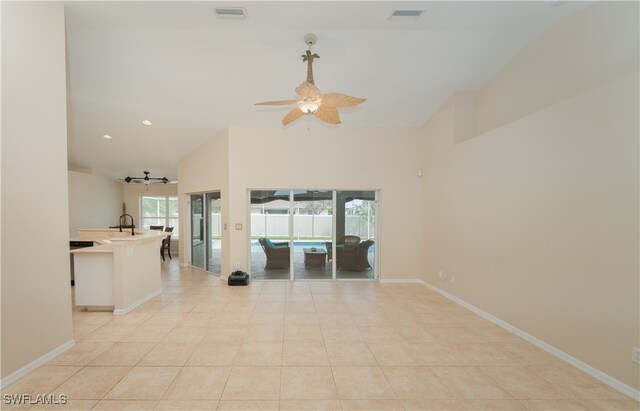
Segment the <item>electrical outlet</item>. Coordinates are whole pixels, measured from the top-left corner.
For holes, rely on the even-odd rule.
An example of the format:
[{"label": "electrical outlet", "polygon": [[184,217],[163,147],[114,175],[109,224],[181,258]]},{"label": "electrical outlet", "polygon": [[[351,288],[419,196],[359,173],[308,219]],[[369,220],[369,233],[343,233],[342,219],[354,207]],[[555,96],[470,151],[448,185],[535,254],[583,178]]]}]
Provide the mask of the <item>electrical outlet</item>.
[{"label": "electrical outlet", "polygon": [[447,272],[443,272],[443,278],[446,282],[448,278],[448,274]]},{"label": "electrical outlet", "polygon": [[439,270],[438,273],[439,278],[443,278],[443,274],[442,270]]},{"label": "electrical outlet", "polygon": [[640,347],[633,347],[632,353],[633,351],[632,360],[635,362],[640,364]]}]

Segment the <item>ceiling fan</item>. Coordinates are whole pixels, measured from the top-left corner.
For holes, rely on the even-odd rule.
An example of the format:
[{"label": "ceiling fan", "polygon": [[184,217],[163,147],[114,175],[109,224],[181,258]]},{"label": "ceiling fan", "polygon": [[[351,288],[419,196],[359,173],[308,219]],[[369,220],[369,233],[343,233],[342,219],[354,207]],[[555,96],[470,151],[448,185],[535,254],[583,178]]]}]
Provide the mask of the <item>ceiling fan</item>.
[{"label": "ceiling fan", "polygon": [[147,185],[157,183],[165,183],[163,184],[172,183],[176,183],[172,181],[165,177],[159,178],[149,177],[150,172],[146,171],[143,171],[145,177],[130,177],[128,176],[121,181],[128,183],[132,183],[130,182],[136,183],[143,184]]},{"label": "ceiling fan", "polygon": [[319,55],[311,52],[311,46],[317,42],[317,37],[313,34],[307,34],[304,38],[305,43],[309,48],[303,56],[303,62],[307,62],[307,79],[295,89],[296,93],[300,96],[300,100],[293,100],[271,101],[256,103],[256,105],[287,105],[298,104],[282,119],[282,124],[286,125],[306,115],[312,114],[320,120],[332,124],[341,124],[340,116],[337,109],[343,107],[352,107],[363,103],[366,99],[351,96],[339,93],[332,93],[322,94],[315,85],[313,77],[313,70],[312,66],[314,59],[319,58]]}]

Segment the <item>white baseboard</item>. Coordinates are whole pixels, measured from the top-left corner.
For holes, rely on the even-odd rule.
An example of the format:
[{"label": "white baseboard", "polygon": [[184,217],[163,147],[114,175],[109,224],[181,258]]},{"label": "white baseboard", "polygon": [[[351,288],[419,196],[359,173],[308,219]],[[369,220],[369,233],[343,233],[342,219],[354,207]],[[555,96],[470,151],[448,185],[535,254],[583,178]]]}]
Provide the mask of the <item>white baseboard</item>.
[{"label": "white baseboard", "polygon": [[[518,336],[564,361],[577,368],[626,395],[640,402],[640,391],[595,368],[539,339],[498,318],[487,312],[423,280],[417,279],[413,281],[422,284],[465,308],[475,313],[489,321]],[[393,280],[388,280],[385,282],[399,282]],[[406,282],[402,279],[400,282]]]},{"label": "white baseboard", "polygon": [[124,315],[155,297],[161,294],[162,289],[160,288],[137,301],[127,307],[120,309],[114,309],[113,314],[116,315]]},{"label": "white baseboard", "polygon": [[14,372],[4,378],[0,382],[0,389],[3,389],[25,376],[44,364],[66,351],[75,345],[75,340],[71,339],[65,343]]}]

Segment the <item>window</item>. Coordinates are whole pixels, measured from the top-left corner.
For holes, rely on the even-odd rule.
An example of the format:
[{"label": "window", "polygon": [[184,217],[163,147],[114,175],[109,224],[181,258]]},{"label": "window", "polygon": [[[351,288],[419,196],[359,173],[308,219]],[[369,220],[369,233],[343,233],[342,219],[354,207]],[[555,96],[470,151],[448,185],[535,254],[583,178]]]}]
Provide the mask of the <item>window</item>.
[{"label": "window", "polygon": [[148,230],[151,225],[161,225],[165,227],[174,227],[173,233],[173,237],[177,239],[179,231],[178,197],[172,196],[158,196],[154,197],[148,196],[141,196],[141,225],[143,229]]}]

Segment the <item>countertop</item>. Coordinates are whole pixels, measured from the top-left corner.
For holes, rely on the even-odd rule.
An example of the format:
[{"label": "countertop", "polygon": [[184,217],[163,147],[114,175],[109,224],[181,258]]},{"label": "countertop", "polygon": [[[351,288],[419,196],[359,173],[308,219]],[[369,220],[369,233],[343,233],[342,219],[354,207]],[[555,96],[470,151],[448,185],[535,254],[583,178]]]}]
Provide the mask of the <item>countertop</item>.
[{"label": "countertop", "polygon": [[115,233],[121,234],[117,230],[113,231],[101,229],[82,229],[83,235],[76,237],[70,237],[68,241],[91,241],[98,244],[91,247],[79,248],[71,251],[71,253],[113,253],[113,248],[114,244],[119,245],[144,241],[155,240],[159,238],[164,238],[171,234],[161,231],[155,231],[137,232],[135,236],[127,235],[120,236]]},{"label": "countertop", "polygon": [[[113,254],[113,244],[101,244],[90,247],[80,248],[70,251],[71,253],[76,254],[102,253],[108,253]],[[110,240],[105,240],[108,241]]]}]

